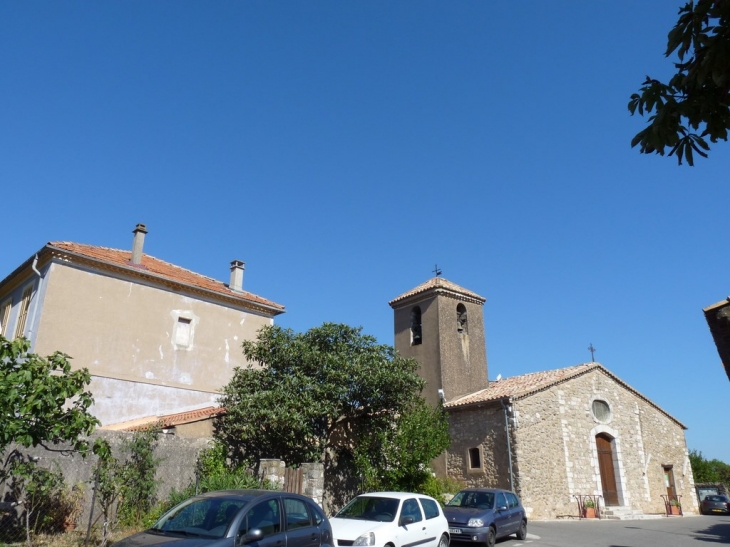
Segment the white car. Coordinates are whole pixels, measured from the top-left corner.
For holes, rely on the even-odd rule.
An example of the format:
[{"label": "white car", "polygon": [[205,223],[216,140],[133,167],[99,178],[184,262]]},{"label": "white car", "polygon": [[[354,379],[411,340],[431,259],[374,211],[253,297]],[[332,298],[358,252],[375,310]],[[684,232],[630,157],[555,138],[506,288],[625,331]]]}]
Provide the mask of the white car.
[{"label": "white car", "polygon": [[389,547],[448,547],[450,541],[448,523],[438,502],[432,498],[421,494],[397,492],[379,492],[359,495],[352,500],[330,520],[336,547],[356,546]]}]

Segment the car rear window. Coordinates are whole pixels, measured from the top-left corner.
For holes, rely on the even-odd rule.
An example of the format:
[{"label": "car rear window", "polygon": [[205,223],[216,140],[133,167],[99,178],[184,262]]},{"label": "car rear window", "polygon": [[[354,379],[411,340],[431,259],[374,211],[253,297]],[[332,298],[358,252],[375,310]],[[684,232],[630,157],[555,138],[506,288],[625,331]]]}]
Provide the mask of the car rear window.
[{"label": "car rear window", "polygon": [[438,517],[440,513],[438,505],[434,500],[423,498],[418,498],[422,506],[426,520]]}]

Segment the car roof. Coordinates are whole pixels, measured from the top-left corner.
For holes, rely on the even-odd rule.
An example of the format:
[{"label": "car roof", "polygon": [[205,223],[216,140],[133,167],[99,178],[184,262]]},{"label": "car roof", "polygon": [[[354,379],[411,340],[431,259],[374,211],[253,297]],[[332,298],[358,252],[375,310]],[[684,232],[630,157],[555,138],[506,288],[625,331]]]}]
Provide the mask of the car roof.
[{"label": "car roof", "polygon": [[280,494],[280,491],[259,489],[241,489],[237,490],[226,490],[212,491],[200,494],[195,497],[202,498],[239,498],[247,501],[268,494]]},{"label": "car roof", "polygon": [[387,497],[399,499],[406,499],[414,497],[429,498],[431,497],[423,494],[407,492],[401,492],[385,491],[383,492],[370,492],[361,494],[356,497]]},{"label": "car roof", "polygon": [[497,493],[501,492],[510,493],[514,493],[509,490],[494,488],[474,487],[470,487],[468,488],[464,488],[458,492],[488,492]]}]

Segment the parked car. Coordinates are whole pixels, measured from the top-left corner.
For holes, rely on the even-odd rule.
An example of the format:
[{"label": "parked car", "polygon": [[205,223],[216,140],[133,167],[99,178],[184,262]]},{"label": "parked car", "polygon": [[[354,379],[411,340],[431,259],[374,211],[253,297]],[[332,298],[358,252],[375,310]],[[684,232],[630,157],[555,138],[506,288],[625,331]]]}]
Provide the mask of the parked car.
[{"label": "parked car", "polygon": [[464,542],[484,544],[488,547],[493,547],[497,539],[514,533],[520,541],[525,539],[527,534],[527,518],[523,507],[519,499],[513,492],[499,489],[477,488],[469,488],[459,492],[445,505],[444,512],[448,521],[451,540],[455,542]]},{"label": "parked car", "polygon": [[191,498],[179,504],[163,515],[150,529],[115,543],[115,547],[143,547],[164,545],[168,547],[236,547],[246,545],[265,547],[280,545],[288,547],[333,547],[331,525],[321,509],[311,498],[295,494],[268,490],[227,490],[206,493]]},{"label": "parked car", "polygon": [[702,501],[700,505],[700,511],[703,515],[715,513],[719,513],[730,514],[730,499],[724,495],[707,495]]},{"label": "parked car", "polygon": [[421,494],[397,492],[378,492],[359,495],[353,499],[330,520],[335,540],[337,546],[371,546],[382,547],[389,545],[396,547],[412,546],[427,547],[449,547],[448,523],[439,504],[435,499]]}]

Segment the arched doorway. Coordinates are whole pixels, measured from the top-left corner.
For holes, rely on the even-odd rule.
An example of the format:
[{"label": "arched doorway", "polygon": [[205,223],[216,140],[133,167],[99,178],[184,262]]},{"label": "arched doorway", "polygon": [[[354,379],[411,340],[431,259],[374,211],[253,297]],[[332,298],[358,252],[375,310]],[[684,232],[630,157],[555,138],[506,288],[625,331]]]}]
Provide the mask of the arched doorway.
[{"label": "arched doorway", "polygon": [[606,506],[615,506],[619,505],[618,493],[614,463],[613,444],[613,438],[604,433],[596,435],[596,440],[597,454],[602,486],[604,502]]}]

